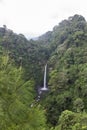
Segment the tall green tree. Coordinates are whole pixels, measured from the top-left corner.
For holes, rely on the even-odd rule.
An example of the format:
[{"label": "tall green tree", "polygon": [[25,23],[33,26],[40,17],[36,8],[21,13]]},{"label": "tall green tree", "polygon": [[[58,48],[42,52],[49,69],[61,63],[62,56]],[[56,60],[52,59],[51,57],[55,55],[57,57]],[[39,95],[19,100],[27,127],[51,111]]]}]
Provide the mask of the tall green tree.
[{"label": "tall green tree", "polygon": [[14,64],[11,63],[11,61],[9,61],[9,57],[7,56],[3,56],[1,57],[0,58],[0,94],[0,129],[3,130],[20,130],[18,129],[25,130],[40,130],[44,128],[45,130],[45,119],[44,110],[40,107],[39,107],[37,103],[34,99],[35,92],[34,91],[34,80],[24,81],[22,75],[23,72],[21,67],[19,68],[15,67]]}]

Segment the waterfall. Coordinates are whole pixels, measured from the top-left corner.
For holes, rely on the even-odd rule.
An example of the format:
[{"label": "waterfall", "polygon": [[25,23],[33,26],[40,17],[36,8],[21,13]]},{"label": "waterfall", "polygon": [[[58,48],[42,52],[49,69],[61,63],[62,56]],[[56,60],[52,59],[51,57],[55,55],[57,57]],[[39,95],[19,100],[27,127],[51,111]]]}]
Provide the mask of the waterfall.
[{"label": "waterfall", "polygon": [[47,64],[45,65],[44,74],[44,78],[43,87],[39,90],[43,91],[48,90],[46,81],[47,71]]}]

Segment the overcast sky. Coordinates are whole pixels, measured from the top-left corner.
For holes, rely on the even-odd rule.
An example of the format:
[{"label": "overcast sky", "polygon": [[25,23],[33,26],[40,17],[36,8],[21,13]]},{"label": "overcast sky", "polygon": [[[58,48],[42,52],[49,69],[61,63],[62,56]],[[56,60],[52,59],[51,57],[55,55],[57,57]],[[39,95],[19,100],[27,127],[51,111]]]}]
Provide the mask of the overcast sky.
[{"label": "overcast sky", "polygon": [[17,33],[21,33],[27,36],[28,35],[30,35],[30,37],[36,37],[46,32],[47,31],[52,30],[52,28],[60,22],[62,21],[60,20],[68,19],[69,16],[73,16],[74,14],[78,14],[83,15],[86,19],[87,21],[87,0],[0,0],[0,26],[7,25],[7,27]]}]

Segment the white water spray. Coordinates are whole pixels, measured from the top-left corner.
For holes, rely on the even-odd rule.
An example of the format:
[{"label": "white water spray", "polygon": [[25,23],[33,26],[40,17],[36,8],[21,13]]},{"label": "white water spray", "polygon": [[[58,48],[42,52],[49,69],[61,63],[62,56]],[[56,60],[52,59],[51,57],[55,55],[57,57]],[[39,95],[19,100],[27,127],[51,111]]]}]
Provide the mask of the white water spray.
[{"label": "white water spray", "polygon": [[44,91],[48,90],[46,82],[46,77],[47,79],[46,75],[47,77],[47,65],[46,63],[44,73],[44,77],[43,88],[39,89],[42,91]]}]

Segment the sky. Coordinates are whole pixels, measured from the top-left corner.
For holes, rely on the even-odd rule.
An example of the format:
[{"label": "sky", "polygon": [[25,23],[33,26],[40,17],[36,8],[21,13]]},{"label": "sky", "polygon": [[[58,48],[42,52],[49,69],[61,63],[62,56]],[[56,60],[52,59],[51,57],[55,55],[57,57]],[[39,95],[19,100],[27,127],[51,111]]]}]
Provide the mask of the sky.
[{"label": "sky", "polygon": [[0,27],[3,27],[1,26],[6,25],[8,29],[10,29],[14,31],[14,32],[18,34],[21,33],[25,35],[27,37],[36,37],[41,35],[48,31],[51,31],[55,25],[58,25],[62,20],[67,19],[69,19],[67,18],[76,14],[78,14],[84,16],[86,20],[87,18],[87,0],[0,0]]}]

